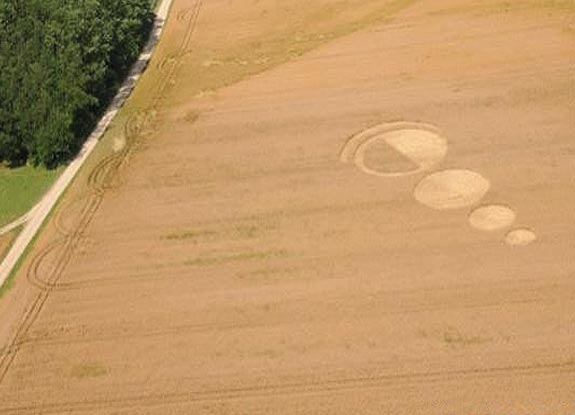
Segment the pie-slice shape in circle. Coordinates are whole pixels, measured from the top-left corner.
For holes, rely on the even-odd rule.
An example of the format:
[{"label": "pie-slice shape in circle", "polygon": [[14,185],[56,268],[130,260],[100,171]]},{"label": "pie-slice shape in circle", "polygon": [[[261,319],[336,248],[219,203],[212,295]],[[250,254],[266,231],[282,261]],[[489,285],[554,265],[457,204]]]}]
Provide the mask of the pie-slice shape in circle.
[{"label": "pie-slice shape in circle", "polygon": [[355,157],[355,164],[363,171],[368,174],[385,177],[394,177],[415,174],[429,169],[443,160],[447,152],[447,141],[436,132],[421,128],[404,128],[375,134],[359,145]]}]

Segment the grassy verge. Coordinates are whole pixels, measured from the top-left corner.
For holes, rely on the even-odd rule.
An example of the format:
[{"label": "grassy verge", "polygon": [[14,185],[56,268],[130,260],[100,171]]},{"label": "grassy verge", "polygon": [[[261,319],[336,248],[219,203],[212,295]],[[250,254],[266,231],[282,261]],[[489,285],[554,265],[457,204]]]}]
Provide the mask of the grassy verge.
[{"label": "grassy verge", "polygon": [[22,225],[9,232],[6,234],[0,236],[0,262],[5,258],[8,252],[14,243],[18,235],[22,228]]},{"label": "grassy verge", "polygon": [[[0,263],[4,259],[15,242],[22,227],[21,226],[4,235],[0,236]],[[0,298],[2,298],[5,292],[9,290],[13,283],[13,276],[11,275],[0,287]]]},{"label": "grassy verge", "polygon": [[4,167],[0,167],[0,226],[4,225],[24,214],[33,207],[61,173],[62,169],[50,170],[28,166],[11,169]]}]

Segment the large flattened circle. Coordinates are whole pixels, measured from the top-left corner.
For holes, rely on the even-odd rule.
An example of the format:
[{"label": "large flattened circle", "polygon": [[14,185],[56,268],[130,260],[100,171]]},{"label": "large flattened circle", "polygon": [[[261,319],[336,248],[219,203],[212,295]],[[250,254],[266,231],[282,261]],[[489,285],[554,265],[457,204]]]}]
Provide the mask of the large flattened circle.
[{"label": "large flattened circle", "polygon": [[445,170],[430,175],[421,180],[414,190],[414,197],[422,204],[431,208],[440,210],[464,208],[475,204],[481,200],[490,188],[490,182],[480,174],[469,170]]},{"label": "large flattened circle", "polygon": [[[447,140],[436,132],[429,129],[410,126],[408,127],[379,132],[371,136],[358,147],[355,157],[355,163],[361,170],[368,174],[385,177],[393,177],[413,174],[427,170],[442,161],[447,152]],[[399,157],[407,162],[401,164],[411,166],[407,169],[399,168],[395,162]],[[379,164],[369,160],[380,160]]]}]

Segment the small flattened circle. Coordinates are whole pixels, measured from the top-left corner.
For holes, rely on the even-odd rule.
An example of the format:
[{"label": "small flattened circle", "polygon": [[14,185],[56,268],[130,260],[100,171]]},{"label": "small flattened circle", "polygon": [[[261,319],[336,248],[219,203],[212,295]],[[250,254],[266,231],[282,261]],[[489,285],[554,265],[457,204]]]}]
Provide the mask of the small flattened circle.
[{"label": "small flattened circle", "polygon": [[428,207],[439,210],[456,209],[467,207],[475,204],[481,200],[490,188],[490,182],[480,174],[469,170],[445,170],[430,175],[421,180],[414,190],[414,195],[417,201]]},{"label": "small flattened circle", "polygon": [[124,149],[126,145],[126,140],[124,136],[118,136],[120,137],[115,137],[113,142],[112,147],[113,151],[117,153],[118,152]]},{"label": "small flattened circle", "polygon": [[486,231],[493,231],[505,228],[512,225],[516,218],[515,212],[506,206],[498,205],[486,205],[476,209],[470,214],[469,219],[471,226],[479,230]]},{"label": "small flattened circle", "polygon": [[523,229],[517,229],[513,230],[506,235],[505,241],[508,245],[512,246],[521,247],[526,246],[536,241],[537,237],[535,233],[531,230],[522,228]]}]

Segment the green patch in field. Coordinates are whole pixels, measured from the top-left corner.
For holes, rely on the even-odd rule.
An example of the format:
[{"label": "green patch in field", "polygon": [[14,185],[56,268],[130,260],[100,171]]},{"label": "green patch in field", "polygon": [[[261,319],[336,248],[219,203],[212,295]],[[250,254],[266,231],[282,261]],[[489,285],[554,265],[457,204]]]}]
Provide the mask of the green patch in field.
[{"label": "green patch in field", "polygon": [[165,235],[165,239],[170,240],[180,240],[195,239],[203,237],[209,237],[217,235],[217,232],[208,230],[200,230],[198,231],[186,231],[177,233],[173,233],[166,236]]},{"label": "green patch in field", "polygon": [[232,262],[236,262],[254,260],[261,260],[286,257],[289,254],[284,250],[273,250],[275,251],[255,252],[249,252],[222,256],[202,258],[197,258],[193,260],[186,261],[184,265],[193,266],[203,266],[218,265]]},{"label": "green patch in field", "polygon": [[62,169],[50,170],[28,166],[10,169],[6,167],[0,167],[0,227],[24,214],[35,205],[59,175]]},{"label": "green patch in field", "polygon": [[99,364],[85,364],[83,365],[77,366],[73,368],[71,373],[72,377],[80,379],[88,378],[92,378],[104,376],[108,373],[108,370],[103,366]]},{"label": "green patch in field", "polygon": [[287,276],[296,276],[299,269],[295,267],[268,267],[245,272],[237,273],[236,275],[239,279],[244,280],[275,279],[281,278],[283,279]]},{"label": "green patch in field", "polygon": [[173,232],[162,237],[163,240],[179,241],[192,240],[194,243],[201,239],[206,240],[213,240],[217,238],[222,238],[227,237],[233,239],[252,239],[265,233],[275,230],[277,226],[275,222],[268,220],[262,220],[255,222],[251,222],[238,225],[231,228],[215,230],[209,229],[195,229]]},{"label": "green patch in field", "polygon": [[466,346],[482,344],[490,341],[491,339],[480,336],[463,334],[458,330],[449,326],[444,332],[442,337],[445,344],[455,347],[464,347]]}]

